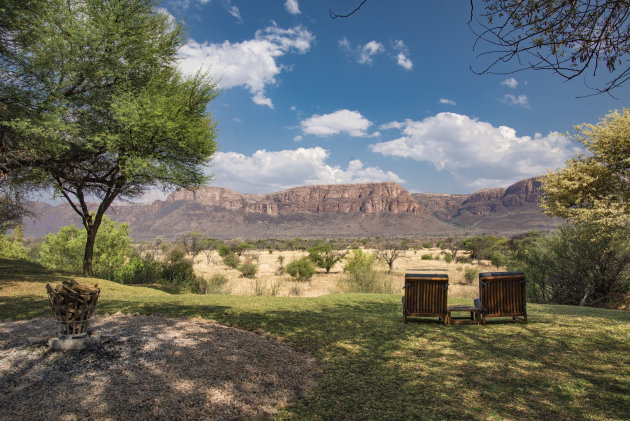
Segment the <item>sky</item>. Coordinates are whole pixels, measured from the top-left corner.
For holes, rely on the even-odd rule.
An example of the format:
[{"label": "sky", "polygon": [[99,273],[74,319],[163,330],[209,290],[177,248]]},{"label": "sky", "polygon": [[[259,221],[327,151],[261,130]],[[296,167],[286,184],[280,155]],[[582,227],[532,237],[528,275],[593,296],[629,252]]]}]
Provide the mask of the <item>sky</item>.
[{"label": "sky", "polygon": [[[359,0],[162,0],[157,10],[184,24],[189,38],[179,52],[179,68],[187,75],[201,69],[209,71],[222,93],[209,104],[209,111],[218,124],[218,150],[207,169],[213,185],[233,189],[241,193],[267,193],[302,185],[395,181],[411,192],[466,194],[488,187],[506,187],[515,182],[560,167],[581,149],[570,137],[576,124],[597,122],[612,110],[627,107],[630,86],[613,91],[616,98],[606,95],[577,98],[591,93],[582,78],[567,82],[552,73],[532,70],[506,75],[476,75],[471,69],[482,69],[486,59],[478,56],[489,46],[474,46],[476,38],[469,27],[470,3],[464,0],[425,2],[369,0],[357,13],[346,19],[331,19],[329,9],[344,14],[358,5]],[[145,200],[161,198],[151,193]]]}]

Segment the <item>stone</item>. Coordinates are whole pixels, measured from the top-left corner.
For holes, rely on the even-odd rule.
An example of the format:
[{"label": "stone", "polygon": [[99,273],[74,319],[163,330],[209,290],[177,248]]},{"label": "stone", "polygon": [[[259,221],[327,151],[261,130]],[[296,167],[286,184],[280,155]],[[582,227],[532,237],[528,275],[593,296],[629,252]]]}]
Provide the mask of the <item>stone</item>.
[{"label": "stone", "polygon": [[49,349],[56,351],[68,351],[81,350],[90,347],[94,347],[99,345],[101,340],[101,336],[100,332],[96,331],[88,333],[88,335],[82,338],[72,338],[68,339],[55,337],[48,340]]}]

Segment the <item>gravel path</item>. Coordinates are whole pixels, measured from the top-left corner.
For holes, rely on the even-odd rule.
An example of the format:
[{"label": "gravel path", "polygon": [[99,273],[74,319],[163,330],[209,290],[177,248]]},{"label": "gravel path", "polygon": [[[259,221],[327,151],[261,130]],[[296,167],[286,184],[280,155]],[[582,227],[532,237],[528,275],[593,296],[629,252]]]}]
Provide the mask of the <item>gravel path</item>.
[{"label": "gravel path", "polygon": [[97,316],[91,321],[90,330],[98,330],[102,336],[100,345],[92,349],[63,352],[48,350],[47,339],[54,334],[54,320],[42,318],[26,321],[12,321],[0,323],[0,420],[75,420],[92,419],[105,420],[210,419],[214,420],[257,419],[276,411],[315,387],[321,374],[315,358],[283,342],[265,335],[223,326],[211,320],[118,314]]}]

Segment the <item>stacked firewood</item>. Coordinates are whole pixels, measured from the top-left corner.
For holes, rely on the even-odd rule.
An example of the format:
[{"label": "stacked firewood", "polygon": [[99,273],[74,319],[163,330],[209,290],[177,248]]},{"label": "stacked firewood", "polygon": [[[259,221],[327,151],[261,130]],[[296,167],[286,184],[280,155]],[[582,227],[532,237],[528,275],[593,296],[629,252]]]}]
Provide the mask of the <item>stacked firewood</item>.
[{"label": "stacked firewood", "polygon": [[83,333],[85,325],[91,314],[96,304],[100,291],[97,284],[91,285],[81,285],[74,280],[69,280],[57,285],[54,287],[50,284],[46,285],[52,309],[58,322],[66,324],[67,328],[65,334],[72,334]]}]

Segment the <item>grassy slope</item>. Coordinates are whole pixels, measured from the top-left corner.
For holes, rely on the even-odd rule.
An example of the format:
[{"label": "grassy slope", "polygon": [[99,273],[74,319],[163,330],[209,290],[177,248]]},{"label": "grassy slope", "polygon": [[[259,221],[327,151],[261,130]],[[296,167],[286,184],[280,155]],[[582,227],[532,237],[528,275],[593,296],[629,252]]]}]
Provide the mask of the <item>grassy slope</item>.
[{"label": "grassy slope", "polygon": [[[173,315],[198,316],[248,328],[259,329],[281,336],[315,354],[323,365],[324,377],[315,392],[278,414],[278,418],[311,419],[596,419],[627,419],[630,409],[630,313],[590,308],[529,305],[530,323],[526,325],[492,319],[487,326],[465,325],[446,327],[430,320],[403,325],[399,296],[360,294],[331,295],[314,298],[173,295],[153,289],[125,286],[101,280],[88,280],[100,284],[102,291],[97,312],[157,312]],[[68,276],[49,272],[36,265],[0,260],[0,318],[27,318],[50,315],[44,287],[45,282],[57,282]]]}]

